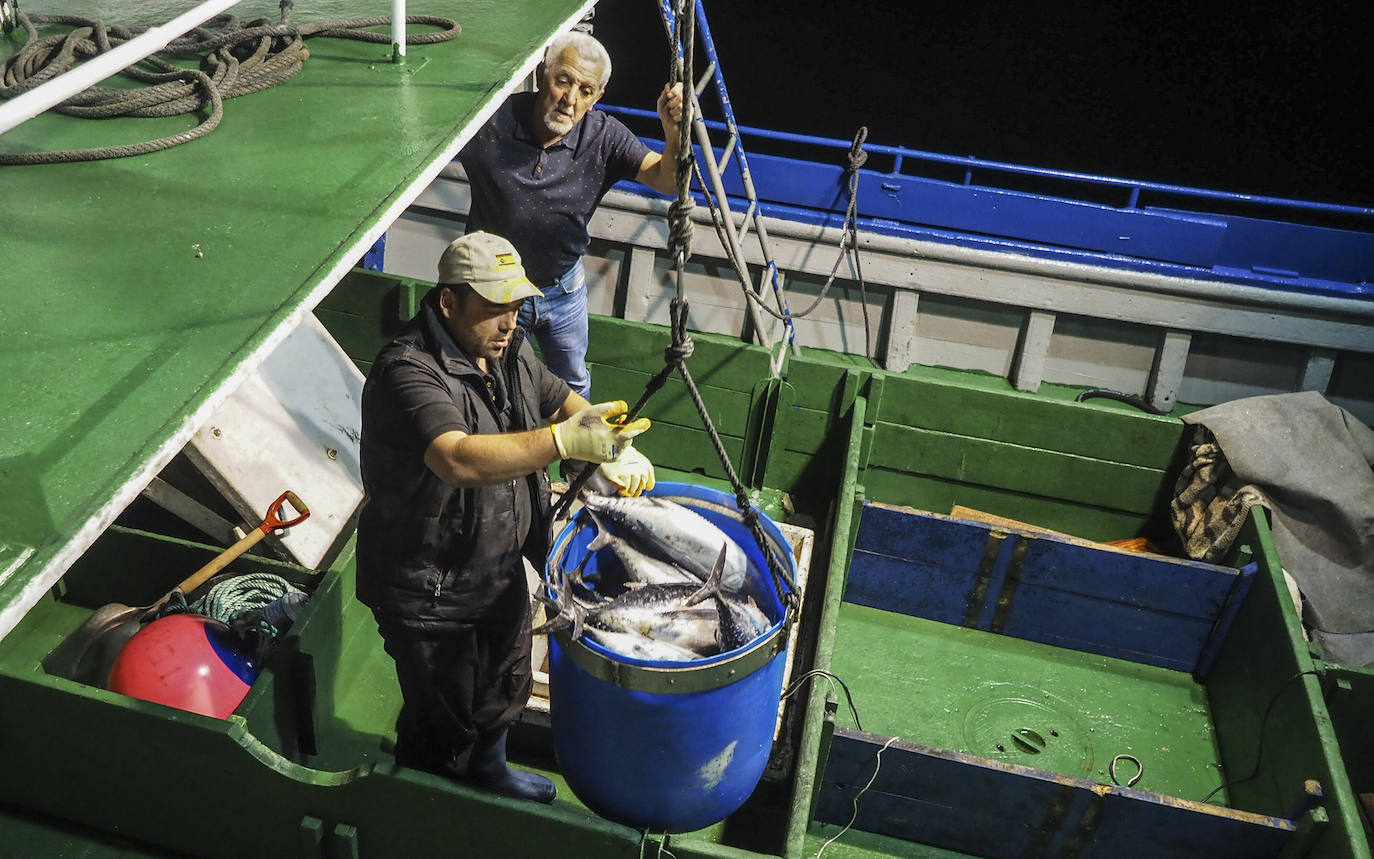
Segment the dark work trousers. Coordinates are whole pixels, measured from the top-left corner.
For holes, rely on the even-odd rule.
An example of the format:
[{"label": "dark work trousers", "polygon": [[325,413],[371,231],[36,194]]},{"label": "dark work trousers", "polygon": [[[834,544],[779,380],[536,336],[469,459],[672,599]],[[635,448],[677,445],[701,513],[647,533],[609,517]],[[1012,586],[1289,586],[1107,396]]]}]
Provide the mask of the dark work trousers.
[{"label": "dark work trousers", "polygon": [[418,630],[401,625],[394,616],[374,611],[387,653],[393,658],[404,702],[397,721],[396,761],[400,765],[465,780],[474,748],[485,748],[498,740],[527,703],[532,688],[530,603],[522,575],[518,586],[511,586],[479,623],[452,623],[439,630]]}]

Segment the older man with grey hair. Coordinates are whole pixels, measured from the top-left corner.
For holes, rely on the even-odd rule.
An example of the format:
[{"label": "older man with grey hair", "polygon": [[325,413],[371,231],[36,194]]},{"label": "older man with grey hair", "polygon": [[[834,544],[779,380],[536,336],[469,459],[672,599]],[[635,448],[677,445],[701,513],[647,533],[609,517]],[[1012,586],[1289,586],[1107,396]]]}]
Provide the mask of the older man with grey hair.
[{"label": "older man with grey hair", "polygon": [[518,322],[537,339],[545,364],[581,395],[590,398],[590,378],[585,361],[588,342],[587,306],[582,258],[590,242],[586,224],[605,193],[618,181],[632,178],[663,193],[674,194],[682,104],[682,85],[665,86],[656,103],[666,140],[662,154],[649,148],[618,120],[593,108],[604,94],[612,63],[604,46],[589,34],[573,31],[551,41],[536,72],[538,91],[511,95],[459,155],[471,185],[472,200],[466,231],[488,231],[506,237],[519,251],[530,279],[542,290],[542,296],[526,300]]}]

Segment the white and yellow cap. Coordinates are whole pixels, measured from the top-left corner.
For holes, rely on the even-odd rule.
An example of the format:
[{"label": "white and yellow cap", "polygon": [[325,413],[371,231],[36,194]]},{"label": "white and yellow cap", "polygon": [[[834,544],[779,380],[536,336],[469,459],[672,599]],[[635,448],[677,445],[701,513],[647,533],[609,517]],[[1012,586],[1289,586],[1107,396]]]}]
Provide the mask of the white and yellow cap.
[{"label": "white and yellow cap", "polygon": [[518,251],[505,239],[487,232],[474,232],[454,240],[442,254],[438,264],[438,283],[453,285],[466,283],[487,300],[499,304],[505,304],[533,296],[542,296],[542,292],[527,279]]}]

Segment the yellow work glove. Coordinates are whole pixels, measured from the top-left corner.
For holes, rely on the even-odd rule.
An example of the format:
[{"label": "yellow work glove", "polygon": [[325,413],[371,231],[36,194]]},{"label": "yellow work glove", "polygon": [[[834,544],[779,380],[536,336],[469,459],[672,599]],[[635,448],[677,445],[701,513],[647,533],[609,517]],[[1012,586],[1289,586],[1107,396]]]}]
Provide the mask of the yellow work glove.
[{"label": "yellow work glove", "polygon": [[564,421],[550,425],[560,458],[600,463],[610,462],[616,459],[633,438],[649,428],[651,422],[644,417],[627,424],[616,423],[615,419],[624,416],[628,409],[626,401],[611,401],[585,407]]},{"label": "yellow work glove", "polygon": [[655,484],[654,468],[648,458],[628,443],[617,460],[601,464],[598,469],[619,488],[619,493],[624,496],[637,496],[653,488]]}]

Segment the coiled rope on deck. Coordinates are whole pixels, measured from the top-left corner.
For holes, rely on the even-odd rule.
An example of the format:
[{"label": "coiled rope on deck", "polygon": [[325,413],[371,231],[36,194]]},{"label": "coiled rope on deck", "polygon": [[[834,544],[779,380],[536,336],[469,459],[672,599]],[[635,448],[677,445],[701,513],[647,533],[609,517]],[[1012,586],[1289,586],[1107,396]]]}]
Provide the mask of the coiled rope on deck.
[{"label": "coiled rope on deck", "polygon": [[[201,597],[190,603],[177,591],[176,598],[161,610],[161,614],[191,613],[204,615],[233,626],[237,624],[247,631],[253,631],[272,639],[277,638],[290,623],[292,615],[309,596],[281,576],[269,573],[248,573],[225,578],[214,585]],[[275,604],[281,606],[281,611],[264,611]],[[278,602],[289,596],[288,605]]]},{"label": "coiled rope on deck", "polygon": [[[218,15],[169,43],[165,48],[120,73],[147,86],[134,89],[93,86],[52,108],[55,112],[85,118],[134,117],[165,117],[201,111],[207,115],[194,129],[134,144],[44,152],[0,153],[0,166],[79,162],[142,155],[190,142],[212,132],[223,117],[223,100],[270,88],[297,75],[309,53],[304,40],[315,36],[378,43],[390,43],[391,35],[362,29],[391,24],[390,17],[362,17],[310,23],[299,27],[291,25],[292,0],[281,0],[281,23],[271,23],[266,17],[244,22],[229,14]],[[27,36],[26,44],[6,61],[0,75],[0,98],[14,98],[71,69],[76,63],[103,54],[156,26],[125,27],[71,15],[28,15],[20,10],[17,17]],[[406,34],[406,45],[424,45],[452,40],[461,33],[461,26],[452,19],[427,15],[406,16],[406,23],[442,28],[437,32]],[[70,32],[39,38],[37,24],[70,26]],[[202,56],[199,70],[176,66],[171,59]]]}]

